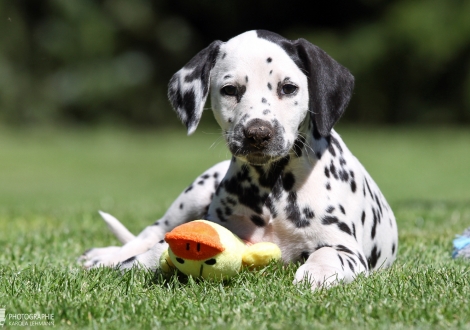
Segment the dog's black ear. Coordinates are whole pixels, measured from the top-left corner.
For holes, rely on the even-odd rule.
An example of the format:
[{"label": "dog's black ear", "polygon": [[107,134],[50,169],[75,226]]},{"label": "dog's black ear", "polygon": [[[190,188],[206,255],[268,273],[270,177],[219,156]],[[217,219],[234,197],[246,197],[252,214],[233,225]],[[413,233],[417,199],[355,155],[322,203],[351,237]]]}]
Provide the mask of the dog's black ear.
[{"label": "dog's black ear", "polygon": [[169,83],[168,90],[168,96],[171,103],[178,115],[180,119],[186,126],[188,130],[188,135],[193,133],[196,129],[201,118],[203,109],[208,95],[210,80],[210,73],[219,52],[221,41],[214,41],[206,48],[201,51],[190,60],[184,67],[174,74]]},{"label": "dog's black ear", "polygon": [[328,136],[335,123],[338,121],[344,112],[351,98],[354,85],[354,78],[348,70],[333,59],[323,50],[304,39],[300,39],[293,42],[301,64],[308,78],[309,98],[309,109],[311,112],[311,118],[314,129],[314,134],[324,136]]}]

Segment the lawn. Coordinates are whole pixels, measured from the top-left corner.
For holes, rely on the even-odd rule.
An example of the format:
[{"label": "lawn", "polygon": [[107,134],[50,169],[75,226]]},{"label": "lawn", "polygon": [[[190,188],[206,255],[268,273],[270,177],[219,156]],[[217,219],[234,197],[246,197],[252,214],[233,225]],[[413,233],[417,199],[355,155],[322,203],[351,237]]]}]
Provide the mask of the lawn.
[{"label": "lawn", "polygon": [[[147,272],[130,272],[123,275],[108,269],[83,271],[75,260],[86,248],[118,244],[96,213],[100,209],[116,215],[134,234],[161,216],[172,201],[195,177],[212,164],[230,157],[216,128],[202,128],[194,136],[186,137],[183,129],[138,132],[120,128],[80,129],[1,129],[0,138],[0,308],[5,308],[7,314],[53,314],[55,328],[234,329],[307,329],[368,328],[372,329],[429,328],[470,328],[470,262],[451,259],[452,239],[470,225],[470,128],[379,128],[345,126],[338,129],[348,146],[362,162],[382,189],[395,212],[399,226],[400,241],[398,259],[393,267],[358,279],[353,283],[315,292],[291,284],[296,267],[273,264],[258,273],[243,272],[227,283],[179,282],[176,278],[166,281]],[[12,319],[7,319],[6,326],[11,326]]]}]

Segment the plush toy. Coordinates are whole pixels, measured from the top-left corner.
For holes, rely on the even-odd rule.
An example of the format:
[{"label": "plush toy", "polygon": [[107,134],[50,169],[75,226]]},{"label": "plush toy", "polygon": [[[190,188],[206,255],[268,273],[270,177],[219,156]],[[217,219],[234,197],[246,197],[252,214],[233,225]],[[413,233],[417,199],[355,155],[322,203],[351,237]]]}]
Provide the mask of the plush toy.
[{"label": "plush toy", "polygon": [[281,252],[278,246],[269,242],[264,242],[253,244],[247,244],[227,229],[213,222],[202,220],[196,220],[176,227],[170,232],[166,234],[165,239],[169,246],[168,250],[163,253],[160,260],[161,269],[168,274],[175,268],[187,275],[209,279],[226,279],[238,273],[243,266],[254,268],[266,265],[272,260],[280,260]]},{"label": "plush toy", "polygon": [[453,258],[459,257],[470,258],[470,227],[464,231],[462,235],[456,237],[453,241],[454,248],[453,255],[452,253]]}]

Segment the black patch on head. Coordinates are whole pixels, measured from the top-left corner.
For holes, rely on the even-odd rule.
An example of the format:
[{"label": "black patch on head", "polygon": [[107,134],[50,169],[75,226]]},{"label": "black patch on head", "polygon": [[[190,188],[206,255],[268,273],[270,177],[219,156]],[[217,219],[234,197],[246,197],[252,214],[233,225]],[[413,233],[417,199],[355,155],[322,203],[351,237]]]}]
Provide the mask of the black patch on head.
[{"label": "black patch on head", "polygon": [[284,190],[289,191],[292,189],[295,183],[295,179],[294,175],[290,172],[286,172],[288,173],[285,173],[282,179],[282,182]]},{"label": "black patch on head", "polygon": [[264,227],[266,225],[263,219],[258,215],[254,214],[255,215],[250,216],[250,220],[258,227]]},{"label": "black patch on head", "polygon": [[269,90],[272,90],[272,86],[269,82],[267,85],[267,86]]},{"label": "black patch on head", "polygon": [[238,89],[237,96],[236,94],[237,103],[241,103],[240,102],[246,91],[246,86],[242,85],[243,86],[239,86]]},{"label": "black patch on head", "polygon": [[376,245],[375,244],[369,256],[367,259],[369,267],[369,269],[374,269],[377,264],[377,262],[381,255],[381,251],[378,250]]},{"label": "black patch on head", "polygon": [[267,62],[270,63],[272,62],[272,58],[270,56],[268,59],[267,57]]},{"label": "black patch on head", "polygon": [[266,103],[268,101],[263,97],[261,101],[262,103]]}]

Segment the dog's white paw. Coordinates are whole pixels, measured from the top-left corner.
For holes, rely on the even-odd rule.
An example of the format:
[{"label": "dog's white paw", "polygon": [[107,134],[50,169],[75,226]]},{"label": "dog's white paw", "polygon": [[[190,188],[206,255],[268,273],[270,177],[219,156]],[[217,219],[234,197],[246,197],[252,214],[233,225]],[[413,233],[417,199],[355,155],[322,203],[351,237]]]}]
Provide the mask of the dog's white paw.
[{"label": "dog's white paw", "polygon": [[85,251],[78,259],[79,262],[86,262],[98,257],[107,255],[112,254],[118,252],[121,247],[115,246],[108,246],[110,247],[96,248],[92,248]]},{"label": "dog's white paw", "polygon": [[297,270],[295,275],[294,284],[299,284],[306,281],[310,284],[313,291],[320,288],[328,288],[337,284],[345,277],[342,274],[342,270],[328,265],[321,265],[310,263],[306,263],[301,266]]}]

